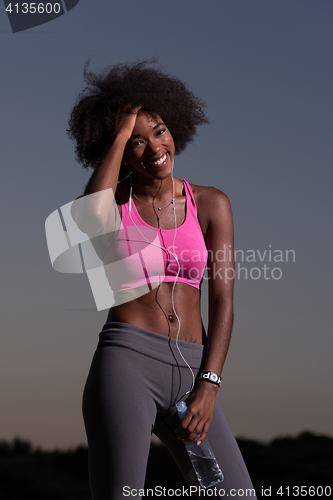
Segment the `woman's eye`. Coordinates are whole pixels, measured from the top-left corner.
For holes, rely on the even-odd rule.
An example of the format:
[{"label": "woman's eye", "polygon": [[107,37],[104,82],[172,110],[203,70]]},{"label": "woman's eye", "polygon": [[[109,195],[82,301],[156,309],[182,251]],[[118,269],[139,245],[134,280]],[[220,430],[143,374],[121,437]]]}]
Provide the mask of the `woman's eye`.
[{"label": "woman's eye", "polygon": [[159,131],[158,129],[157,135],[162,135],[165,131],[165,129],[160,129]]},{"label": "woman's eye", "polygon": [[132,142],[131,145],[132,148],[134,148],[141,145],[142,143],[142,141],[135,141],[137,142]]}]

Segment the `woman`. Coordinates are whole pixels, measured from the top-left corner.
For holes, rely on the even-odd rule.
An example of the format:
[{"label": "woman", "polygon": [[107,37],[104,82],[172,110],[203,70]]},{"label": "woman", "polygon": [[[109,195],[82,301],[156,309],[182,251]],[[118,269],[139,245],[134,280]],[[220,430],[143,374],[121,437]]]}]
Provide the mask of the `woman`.
[{"label": "woman", "polygon": [[[86,211],[74,204],[72,214],[80,228],[92,236],[95,248],[104,261],[106,274],[115,291],[116,303],[110,310],[103,328],[84,391],[83,410],[89,448],[90,482],[94,500],[119,499],[131,490],[134,498],[143,487],[152,431],[156,434],[169,449],[190,486],[198,484],[184,444],[198,438],[198,445],[207,436],[225,477],[221,485],[227,494],[238,498],[237,490],[253,488],[240,452],[216,399],[219,379],[228,350],[233,320],[233,250],[226,259],[222,249],[233,249],[233,227],[231,209],[227,196],[216,188],[193,185],[173,176],[174,155],[182,151],[193,138],[197,126],[207,122],[201,101],[179,80],[141,63],[133,65],[117,65],[98,76],[84,70],[88,84],[72,111],[69,134],[76,142],[78,160],[94,170],[84,193],[84,200],[95,199]],[[209,296],[209,323],[207,336],[203,329],[200,310],[200,287],[207,261]],[[185,398],[188,409],[184,420],[178,419],[175,403]],[[115,281],[114,273],[108,273],[108,266],[116,262],[121,268]],[[120,182],[124,169],[131,174]],[[129,264],[130,256],[138,266]],[[112,211],[112,203],[116,204],[116,214]]]}]

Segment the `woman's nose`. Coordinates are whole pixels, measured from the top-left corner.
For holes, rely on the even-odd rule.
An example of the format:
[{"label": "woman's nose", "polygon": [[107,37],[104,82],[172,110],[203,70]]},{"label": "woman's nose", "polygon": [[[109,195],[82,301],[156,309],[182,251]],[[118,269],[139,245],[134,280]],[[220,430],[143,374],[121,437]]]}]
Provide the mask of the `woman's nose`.
[{"label": "woman's nose", "polygon": [[161,149],[161,145],[159,141],[154,138],[155,139],[150,139],[147,145],[149,150],[150,151],[155,154],[156,153]]}]

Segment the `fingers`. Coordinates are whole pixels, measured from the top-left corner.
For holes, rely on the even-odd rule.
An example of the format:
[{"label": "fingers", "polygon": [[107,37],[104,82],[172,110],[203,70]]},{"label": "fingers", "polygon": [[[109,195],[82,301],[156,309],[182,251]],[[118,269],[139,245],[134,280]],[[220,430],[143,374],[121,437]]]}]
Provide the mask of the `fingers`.
[{"label": "fingers", "polygon": [[204,426],[203,430],[197,442],[198,446],[199,445],[204,441],[207,436],[210,425],[210,423],[206,422]]},{"label": "fingers", "polygon": [[128,104],[118,108],[116,116],[115,126],[114,130],[114,134],[120,133],[120,134],[125,136],[126,139],[129,139],[134,128],[136,121],[137,115],[142,106],[141,104]]},{"label": "fingers", "polygon": [[211,420],[208,416],[200,418],[201,417],[195,417],[191,419],[185,420],[185,418],[181,421],[179,426],[176,430],[177,435],[178,434],[177,438],[185,443],[198,439],[197,444],[203,442],[207,435],[210,426]]},{"label": "fingers", "polygon": [[117,115],[118,119],[122,114],[132,114],[136,115],[142,107],[142,105],[140,104],[134,104],[134,105],[130,103],[131,104],[127,104],[124,106],[120,106],[117,111]]},{"label": "fingers", "polygon": [[142,105],[140,104],[136,105],[131,105],[131,109],[130,107],[132,113],[135,114],[137,114],[142,107]]},{"label": "fingers", "polygon": [[186,401],[187,409],[184,419],[180,421],[178,428],[176,430],[176,434],[178,434],[178,439],[186,443],[187,443],[196,439],[198,444],[202,443],[206,437],[213,417],[216,392],[207,391],[207,386],[199,387],[190,396]]},{"label": "fingers", "polygon": [[190,425],[185,428],[181,427],[181,426],[177,429],[178,433],[177,439],[186,442],[194,440],[198,438],[200,434],[200,428],[191,423],[193,425]]}]

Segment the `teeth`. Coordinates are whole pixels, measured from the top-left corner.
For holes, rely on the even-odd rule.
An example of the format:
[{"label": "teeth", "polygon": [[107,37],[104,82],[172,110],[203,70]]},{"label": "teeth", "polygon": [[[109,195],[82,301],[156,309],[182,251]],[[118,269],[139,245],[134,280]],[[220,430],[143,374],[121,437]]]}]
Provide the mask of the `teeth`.
[{"label": "teeth", "polygon": [[154,162],[151,163],[154,165],[158,165],[163,164],[166,159],[166,156],[168,155],[164,154],[160,159]]}]

